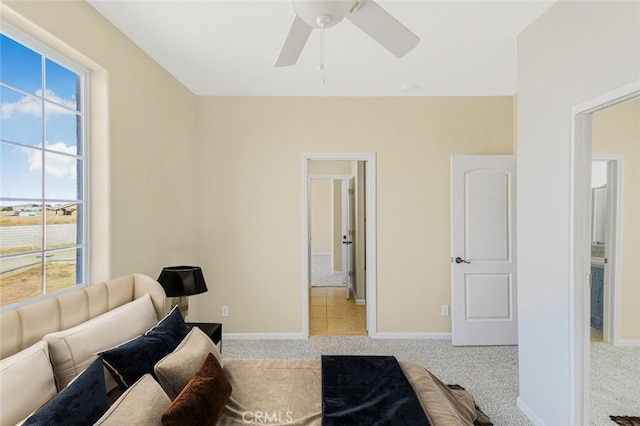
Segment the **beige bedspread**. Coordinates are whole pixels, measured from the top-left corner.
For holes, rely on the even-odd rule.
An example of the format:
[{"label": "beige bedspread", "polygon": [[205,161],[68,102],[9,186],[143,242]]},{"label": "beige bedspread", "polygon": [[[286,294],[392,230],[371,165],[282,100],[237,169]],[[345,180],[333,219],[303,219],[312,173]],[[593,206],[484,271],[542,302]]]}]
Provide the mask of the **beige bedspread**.
[{"label": "beige bedspread", "polygon": [[[224,359],[224,370],[234,389],[219,424],[224,425],[268,424],[273,425],[321,425],[321,362],[317,360],[276,360],[270,359],[260,360]],[[430,421],[433,426],[471,426],[476,418],[476,413],[473,398],[465,390],[452,390],[421,366],[410,362],[400,362],[401,367],[415,391]]]}]

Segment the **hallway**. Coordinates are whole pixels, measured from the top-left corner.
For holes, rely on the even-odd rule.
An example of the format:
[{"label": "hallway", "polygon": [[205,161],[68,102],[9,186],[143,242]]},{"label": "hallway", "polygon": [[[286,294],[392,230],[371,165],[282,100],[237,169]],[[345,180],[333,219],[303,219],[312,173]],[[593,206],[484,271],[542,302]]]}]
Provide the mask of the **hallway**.
[{"label": "hallway", "polygon": [[365,327],[366,307],[363,305],[355,305],[355,298],[346,299],[345,294],[346,288],[332,287],[312,287],[310,290],[309,311],[310,315],[309,322],[309,332],[310,336],[325,335],[367,335]]}]

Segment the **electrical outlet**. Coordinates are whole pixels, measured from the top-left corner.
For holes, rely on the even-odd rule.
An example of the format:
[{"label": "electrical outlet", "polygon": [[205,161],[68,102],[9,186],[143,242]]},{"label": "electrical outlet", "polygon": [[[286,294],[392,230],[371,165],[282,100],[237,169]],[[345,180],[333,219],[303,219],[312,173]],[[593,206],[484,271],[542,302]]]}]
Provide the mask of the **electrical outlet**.
[{"label": "electrical outlet", "polygon": [[221,314],[223,317],[227,317],[229,314],[229,310],[228,306],[224,305],[226,306],[222,306]]},{"label": "electrical outlet", "polygon": [[442,305],[441,308],[441,315],[447,317],[445,316],[449,316],[449,306],[447,305]]}]

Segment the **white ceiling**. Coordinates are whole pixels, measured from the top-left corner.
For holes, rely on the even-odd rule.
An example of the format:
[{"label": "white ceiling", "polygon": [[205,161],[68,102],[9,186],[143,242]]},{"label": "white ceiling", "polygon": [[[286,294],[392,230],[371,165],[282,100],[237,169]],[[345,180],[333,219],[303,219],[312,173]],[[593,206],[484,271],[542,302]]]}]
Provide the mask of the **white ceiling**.
[{"label": "white ceiling", "polygon": [[[451,1],[415,0],[411,1],[379,0],[379,4],[420,37],[419,46],[399,60],[347,20],[325,31],[325,63],[326,83],[324,87],[318,66],[320,58],[320,39],[318,30],[314,30],[297,64],[287,68],[275,68],[274,64],[294,17],[289,1],[201,0],[197,1],[159,0],[88,0],[93,7],[196,95],[237,96],[461,96],[512,95],[517,92],[517,35],[553,4],[556,0]],[[410,90],[402,90],[401,86],[408,83],[418,86]]]}]

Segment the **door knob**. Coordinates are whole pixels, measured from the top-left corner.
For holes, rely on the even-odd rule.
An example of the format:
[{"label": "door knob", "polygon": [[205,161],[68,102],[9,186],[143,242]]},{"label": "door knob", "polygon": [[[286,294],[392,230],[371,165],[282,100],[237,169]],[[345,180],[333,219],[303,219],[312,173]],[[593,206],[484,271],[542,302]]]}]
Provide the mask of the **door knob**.
[{"label": "door knob", "polygon": [[455,261],[457,264],[464,263],[469,264],[472,262],[462,259],[461,257],[457,257],[456,256]]},{"label": "door knob", "polygon": [[352,244],[352,241],[344,241],[341,243],[345,244],[349,245],[347,244]]}]

